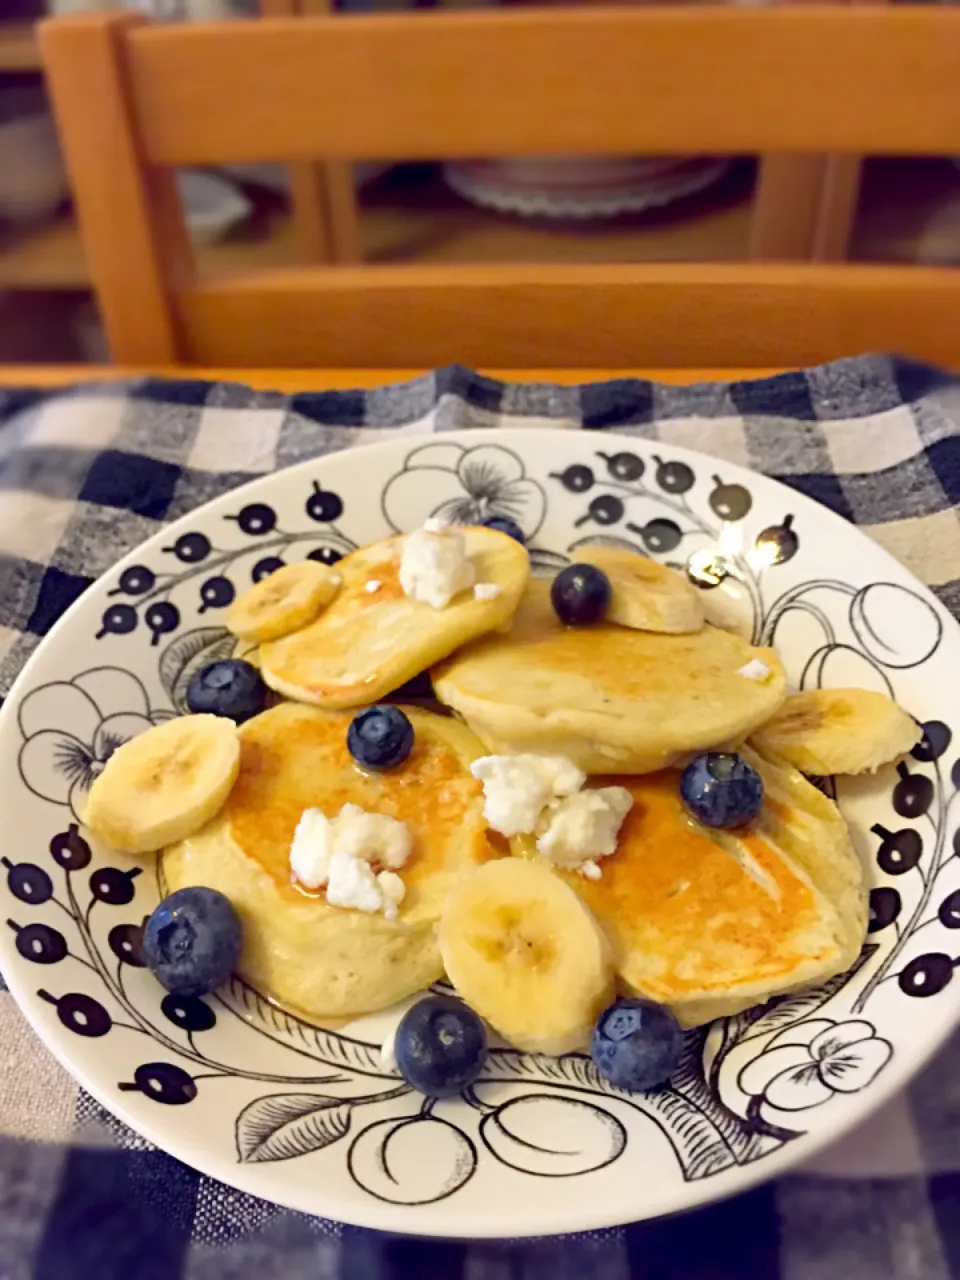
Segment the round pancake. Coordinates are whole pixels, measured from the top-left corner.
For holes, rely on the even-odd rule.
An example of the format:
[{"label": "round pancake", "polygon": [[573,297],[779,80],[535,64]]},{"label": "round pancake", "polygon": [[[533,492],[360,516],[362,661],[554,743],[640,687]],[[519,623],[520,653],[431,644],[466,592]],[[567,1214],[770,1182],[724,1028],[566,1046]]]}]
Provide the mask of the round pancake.
[{"label": "round pancake", "polygon": [[[490,750],[506,754],[529,752],[567,756],[588,773],[647,773],[670,765],[694,751],[736,745],[775,713],[787,695],[784,671],[773,650],[753,647],[737,636],[708,626],[695,634],[673,635],[646,633],[602,622],[582,629],[564,627],[550,604],[550,582],[531,581],[508,634],[491,635],[456,654],[431,672],[438,699],[457,711]],[[765,679],[756,680],[737,674],[751,659],[760,659],[768,669]]]},{"label": "round pancake", "polygon": [[[487,837],[481,787],[467,769],[482,749],[467,729],[450,718],[406,708],[416,734],[413,752],[401,767],[379,774],[360,771],[344,745],[351,716],[286,702],[242,725],[240,774],[224,810],[202,831],[164,852],[162,871],[170,891],[189,885],[205,885],[222,891],[236,907],[245,931],[239,973],[259,991],[296,1010],[324,1019],[356,1015],[382,1009],[440,979],[443,970],[433,928],[450,887],[468,870],[496,854]],[[314,806],[333,817],[347,801],[396,818],[408,826],[414,837],[414,852],[401,872],[407,891],[396,918],[329,906],[322,891],[310,895],[292,883],[288,857],[295,828],[304,809]]]},{"label": "round pancake", "polygon": [[[259,646],[259,661],[265,683],[288,698],[332,708],[354,707],[374,702],[469,641],[504,624],[512,617],[529,577],[529,557],[525,548],[509,536],[483,527],[463,527],[467,553],[476,568],[476,583],[495,584],[501,591],[494,600],[477,600],[471,588],[459,594],[445,609],[435,609],[404,594],[398,579],[404,539],[401,535],[356,551],[337,564],[344,582],[336,599],[314,623],[288,636]],[[375,592],[365,590],[371,580],[381,584]]]},{"label": "round pancake", "polygon": [[866,896],[861,868],[837,807],[791,769],[750,755],[764,777],[767,798],[757,821],[745,834],[707,831],[688,817],[679,798],[679,775],[672,770],[641,778],[616,777],[596,781],[627,786],[636,801],[621,829],[617,852],[601,861],[602,878],[591,881],[575,873],[560,873],[587,903],[612,942],[619,977],[627,990],[670,1006],[683,1024],[690,1027],[762,1002],[774,994],[820,982],[853,964],[866,933]]}]

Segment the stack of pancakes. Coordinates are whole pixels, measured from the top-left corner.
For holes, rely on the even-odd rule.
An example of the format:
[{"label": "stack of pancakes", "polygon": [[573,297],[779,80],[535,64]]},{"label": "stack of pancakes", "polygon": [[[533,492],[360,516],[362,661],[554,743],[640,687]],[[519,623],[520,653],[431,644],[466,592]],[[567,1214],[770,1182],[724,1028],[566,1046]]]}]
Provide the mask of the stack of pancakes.
[{"label": "stack of pancakes", "polygon": [[[279,1002],[315,1018],[344,1018],[379,1010],[426,987],[444,973],[434,930],[449,889],[487,859],[537,855],[527,837],[508,842],[485,827],[481,788],[468,769],[485,752],[566,755],[591,775],[589,785],[624,784],[635,800],[599,881],[560,872],[594,914],[610,943],[622,987],[669,1005],[688,1026],[758,1003],[773,994],[821,981],[853,964],[866,931],[866,900],[861,869],[839,810],[780,756],[742,746],[781,710],[788,693],[777,655],[709,625],[685,634],[652,633],[606,623],[580,629],[564,628],[551,609],[548,583],[528,580],[527,553],[502,534],[470,529],[471,554],[484,561],[478,578],[502,587],[496,599],[475,599],[471,591],[440,612],[410,599],[397,588],[400,539],[364,549],[340,563],[344,586],[333,604],[308,628],[262,646],[256,656],[267,682],[289,700],[241,727],[241,774],[226,806],[203,830],[163,854],[163,873],[170,889],[201,884],[220,889],[235,903],[246,929],[241,974]],[[402,873],[408,889],[396,919],[328,906],[323,893],[308,895],[290,881],[289,852],[295,826],[306,807],[334,814],[348,801],[399,818],[414,834],[414,853]],[[679,800],[677,767],[705,749],[742,749],[765,779],[761,818],[744,833],[711,832],[691,822]],[[417,741],[406,763],[381,775],[359,770],[346,749],[346,730],[355,708],[379,699],[429,665],[440,708],[407,707]]]}]

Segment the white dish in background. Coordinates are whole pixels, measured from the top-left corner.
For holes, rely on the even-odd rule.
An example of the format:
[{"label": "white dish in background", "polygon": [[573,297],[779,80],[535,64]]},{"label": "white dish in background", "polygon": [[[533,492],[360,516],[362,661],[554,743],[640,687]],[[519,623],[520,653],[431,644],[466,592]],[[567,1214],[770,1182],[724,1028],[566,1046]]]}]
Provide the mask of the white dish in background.
[{"label": "white dish in background", "polygon": [[522,158],[450,162],[443,167],[445,180],[459,194],[477,205],[520,216],[553,219],[605,219],[661,207],[715,184],[730,167],[725,159],[672,157],[615,159],[575,157],[551,158]]},{"label": "white dish in background", "polygon": [[[954,985],[960,906],[956,799],[960,785],[960,631],[942,605],[887,553],[846,522],[791,489],[725,462],[636,438],[603,433],[504,429],[443,434],[424,443],[402,438],[309,461],[231,492],[159,533],[92,586],[39,646],[0,712],[0,803],[8,825],[0,884],[0,964],[11,990],[37,1032],[82,1086],[143,1136],[205,1173],[267,1200],[365,1227],[435,1236],[524,1236],[592,1229],[689,1209],[782,1174],[855,1125],[899,1089],[949,1035],[960,1014],[960,982]],[[380,1047],[396,1016],[382,1013],[330,1032],[285,1014],[236,979],[215,996],[188,1006],[168,998],[147,970],[131,962],[131,939],[159,897],[153,866],[90,849],[72,829],[91,781],[114,745],[183,707],[184,687],[194,667],[232,651],[222,612],[265,560],[336,557],[446,510],[466,520],[505,513],[525,528],[535,569],[556,570],[585,540],[614,539],[678,566],[722,557],[730,576],[720,588],[748,633],[776,645],[795,685],[848,684],[888,690],[927,726],[925,744],[906,765],[842,783],[839,798],[873,887],[871,932],[858,966],[823,987],[688,1033],[684,1063],[667,1089],[623,1096],[604,1084],[581,1054],[555,1060],[495,1047],[472,1098],[429,1104],[380,1063]]]},{"label": "white dish in background", "polygon": [[177,176],[189,235],[194,244],[208,244],[220,239],[249,216],[253,207],[245,195],[232,183],[216,175],[199,170],[179,170]]},{"label": "white dish in background", "polygon": [[69,194],[68,181],[52,116],[41,108],[0,121],[0,216],[16,223],[36,221],[52,216]]}]

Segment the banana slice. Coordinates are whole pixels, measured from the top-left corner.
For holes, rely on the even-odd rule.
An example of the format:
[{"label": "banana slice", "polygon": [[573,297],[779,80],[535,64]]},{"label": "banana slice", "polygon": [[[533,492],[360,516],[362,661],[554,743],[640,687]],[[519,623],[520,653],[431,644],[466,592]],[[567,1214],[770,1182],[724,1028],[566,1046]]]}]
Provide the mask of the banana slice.
[{"label": "banana slice", "polygon": [[694,586],[679,573],[635,552],[600,545],[582,547],[577,550],[577,560],[600,568],[609,579],[612,590],[611,601],[606,614],[607,620],[636,630],[674,634],[690,633],[700,631],[704,624],[704,609],[700,594]]},{"label": "banana slice", "polygon": [[612,962],[607,941],[590,913],[573,890],[544,865],[508,857],[483,865],[449,895],[437,929],[440,951],[448,977],[462,997],[510,1043],[527,1051],[556,1054],[586,1048],[597,1016],[613,996]]},{"label": "banana slice", "polygon": [[316,561],[307,560],[277,569],[261,580],[233,603],[226,616],[227,628],[239,638],[257,644],[282,637],[304,627],[315,619],[337,594],[342,580],[338,572]]},{"label": "banana slice", "polygon": [[921,739],[922,733],[917,723],[890,698],[878,692],[847,688],[814,690],[789,696],[775,716],[752,735],[749,741],[764,755],[778,756],[802,773],[809,775],[854,774],[875,770],[912,749]]},{"label": "banana slice", "polygon": [[225,803],[239,771],[240,748],[236,725],[227,718],[211,715],[192,715],[170,720],[121,745],[113,753],[91,789],[83,819],[94,835],[119,852],[138,854],[153,852],[190,836],[214,816]]},{"label": "banana slice", "polygon": [[355,551],[335,565],[344,582],[335,600],[313,623],[291,635],[263,645],[260,652],[262,674],[267,685],[285,697],[333,709],[360,707],[376,701],[471,641],[511,620],[530,577],[530,559],[525,548],[504,533],[483,527],[465,526],[461,530],[480,592],[463,590],[443,609],[406,595],[399,576],[406,540],[399,535]]}]

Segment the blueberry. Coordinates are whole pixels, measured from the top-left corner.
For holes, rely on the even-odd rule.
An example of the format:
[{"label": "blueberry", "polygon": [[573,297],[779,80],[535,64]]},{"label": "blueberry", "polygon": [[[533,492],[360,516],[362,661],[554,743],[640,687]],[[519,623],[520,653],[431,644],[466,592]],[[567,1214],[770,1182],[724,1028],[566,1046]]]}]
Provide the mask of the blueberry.
[{"label": "blueberry", "polygon": [[526,545],[526,539],[523,531],[516,521],[507,516],[497,516],[490,517],[480,522],[482,526],[505,534],[524,546]]},{"label": "blueberry", "polygon": [[397,1029],[394,1050],[399,1072],[414,1089],[433,1097],[452,1097],[467,1089],[479,1076],[487,1055],[486,1032],[481,1019],[457,998],[444,996],[432,996],[423,999],[406,1012]]},{"label": "blueberry", "polygon": [[551,587],[551,599],[555,612],[562,622],[570,626],[586,625],[597,621],[603,616],[610,602],[611,590],[609,579],[600,569],[588,564],[572,564],[558,574]]},{"label": "blueberry", "polygon": [[759,811],[763,797],[763,782],[757,771],[738,755],[730,753],[710,752],[696,757],[683,771],[680,782],[680,796],[690,813],[705,826],[716,828],[732,828],[744,826],[753,820]]},{"label": "blueberry", "polygon": [[681,1028],[672,1013],[665,1007],[644,999],[620,999],[606,1009],[599,1017],[591,1039],[591,1055],[600,1074],[615,1087],[630,1091],[642,1091],[666,1083],[678,1066],[683,1040]]},{"label": "blueberry", "polygon": [[207,664],[196,671],[189,681],[187,692],[187,704],[190,712],[214,714],[228,718],[239,724],[264,710],[266,705],[267,689],[258,670],[251,664],[240,659],[224,659]]},{"label": "blueberry", "polygon": [[188,887],[175,892],[162,901],[149,918],[144,933],[143,951],[148,966],[164,987],[175,995],[195,997],[210,993],[227,980],[236,967],[240,955],[242,938],[240,921],[228,899],[216,890],[203,887]]},{"label": "blueberry", "polygon": [[413,726],[406,715],[399,707],[391,705],[379,705],[361,711],[353,719],[347,732],[347,747],[354,760],[366,769],[383,770],[398,766],[406,760],[412,750],[414,739]]}]

